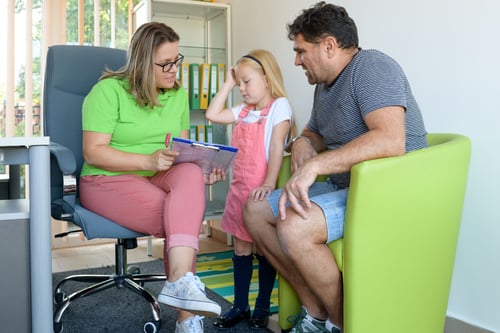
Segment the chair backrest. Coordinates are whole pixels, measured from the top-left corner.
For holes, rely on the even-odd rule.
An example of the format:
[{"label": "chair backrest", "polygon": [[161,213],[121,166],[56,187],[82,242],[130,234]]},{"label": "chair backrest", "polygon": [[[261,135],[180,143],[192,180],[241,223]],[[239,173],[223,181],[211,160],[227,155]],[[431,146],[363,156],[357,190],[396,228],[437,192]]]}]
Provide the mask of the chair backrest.
[{"label": "chair backrest", "polygon": [[43,123],[44,135],[50,136],[50,141],[66,145],[75,155],[77,168],[76,173],[78,178],[83,163],[82,144],[82,128],[81,107],[85,97],[102,74],[105,68],[116,70],[126,64],[126,50],[92,46],[70,45],[56,45],[49,47],[47,55],[43,100]]},{"label": "chair backrest", "polygon": [[[51,214],[53,218],[71,221],[81,227],[87,239],[98,238],[117,238],[126,239],[139,237],[143,235],[125,228],[86,209],[79,204],[78,196],[73,193],[64,193],[64,182],[59,158],[64,159],[64,173],[71,172],[76,165],[75,174],[78,180],[83,161],[82,146],[82,104],[85,97],[98,81],[105,68],[116,70],[124,66],[126,62],[126,50],[89,46],[67,45],[57,45],[49,47],[47,55],[43,100],[43,123],[44,135],[50,136],[51,144],[51,192]],[[53,143],[64,146],[66,150],[56,150],[61,148]],[[72,152],[74,156],[66,156]]]}]

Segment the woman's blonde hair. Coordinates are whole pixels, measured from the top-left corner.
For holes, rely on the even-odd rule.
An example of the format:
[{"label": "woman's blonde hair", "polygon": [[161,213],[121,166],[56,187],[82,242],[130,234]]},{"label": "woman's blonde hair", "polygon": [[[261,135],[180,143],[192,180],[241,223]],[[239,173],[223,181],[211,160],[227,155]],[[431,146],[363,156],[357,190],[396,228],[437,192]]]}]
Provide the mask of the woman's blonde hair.
[{"label": "woman's blonde hair", "polygon": [[286,97],[286,93],[284,87],[284,82],[282,76],[281,71],[277,62],[273,54],[266,50],[261,49],[253,50],[239,59],[236,63],[236,65],[244,64],[264,74],[267,78],[271,93],[272,98]]},{"label": "woman's blonde hair", "polygon": [[[154,69],[155,53],[158,47],[164,43],[174,43],[179,41],[179,36],[172,28],[162,23],[156,22],[144,23],[139,27],[132,37],[127,54],[127,61],[125,66],[115,71],[106,69],[101,77],[103,79],[111,77],[128,80],[130,94],[134,97],[138,105],[142,107],[147,106],[151,108],[160,105],[157,96],[157,87]],[[172,89],[177,89],[181,86],[177,80]]]}]

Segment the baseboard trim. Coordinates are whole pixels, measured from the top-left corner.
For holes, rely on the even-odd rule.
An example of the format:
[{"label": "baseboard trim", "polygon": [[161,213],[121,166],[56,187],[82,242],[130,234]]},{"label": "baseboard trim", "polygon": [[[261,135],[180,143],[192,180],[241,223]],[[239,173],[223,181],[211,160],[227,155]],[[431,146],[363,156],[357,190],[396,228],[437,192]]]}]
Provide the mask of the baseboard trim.
[{"label": "baseboard trim", "polygon": [[482,328],[475,326],[455,318],[451,317],[447,317],[446,319],[444,333],[495,333],[495,332]]}]

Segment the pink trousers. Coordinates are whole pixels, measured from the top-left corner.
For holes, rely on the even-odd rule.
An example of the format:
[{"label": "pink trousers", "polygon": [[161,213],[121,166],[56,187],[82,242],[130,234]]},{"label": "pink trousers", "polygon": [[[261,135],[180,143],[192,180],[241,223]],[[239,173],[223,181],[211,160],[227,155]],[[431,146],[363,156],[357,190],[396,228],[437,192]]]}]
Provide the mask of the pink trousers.
[{"label": "pink trousers", "polygon": [[205,185],[202,171],[197,165],[189,163],[181,163],[164,172],[160,172],[150,177],[146,177],[134,175],[102,176],[85,176],[80,178],[79,189],[81,202],[83,206],[92,211],[116,222],[132,230],[152,235],[159,238],[165,238],[165,262],[167,257],[168,249],[180,246],[193,248],[197,251],[200,230],[204,215],[205,205]]}]

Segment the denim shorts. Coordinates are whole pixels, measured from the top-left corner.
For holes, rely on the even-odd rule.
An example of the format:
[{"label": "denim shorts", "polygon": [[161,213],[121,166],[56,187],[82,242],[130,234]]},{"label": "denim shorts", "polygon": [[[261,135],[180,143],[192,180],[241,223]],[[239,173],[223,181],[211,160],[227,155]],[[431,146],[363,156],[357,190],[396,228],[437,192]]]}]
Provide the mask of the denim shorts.
[{"label": "denim shorts", "polygon": [[[343,237],[344,227],[344,218],[348,191],[349,187],[340,189],[328,179],[327,181],[313,183],[308,192],[309,199],[321,208],[326,219],[328,236],[326,243],[328,243]],[[282,190],[283,189],[277,189],[270,194],[268,200],[275,218],[279,215],[278,203]]]}]

